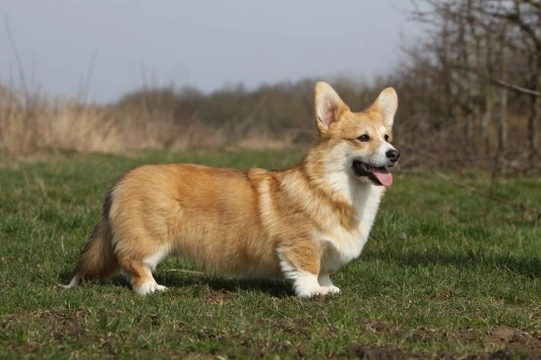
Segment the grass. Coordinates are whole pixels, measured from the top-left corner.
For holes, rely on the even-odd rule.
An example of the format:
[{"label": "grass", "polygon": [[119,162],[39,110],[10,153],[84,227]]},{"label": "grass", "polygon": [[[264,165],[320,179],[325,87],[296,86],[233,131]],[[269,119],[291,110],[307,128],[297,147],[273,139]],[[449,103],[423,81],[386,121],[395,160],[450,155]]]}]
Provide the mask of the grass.
[{"label": "grass", "polygon": [[[99,217],[102,198],[108,187],[127,169],[145,163],[172,162],[196,162],[247,169],[253,166],[280,168],[296,162],[303,153],[277,150],[265,152],[192,153],[146,152],[126,155],[68,154],[37,162],[0,162],[0,177],[0,358],[171,358],[313,358],[332,357],[403,358],[456,358],[472,355],[479,358],[514,358],[531,357],[541,352],[541,270],[540,215],[493,202],[443,180],[427,170],[401,170],[385,197],[370,239],[360,259],[343,268],[332,279],[343,290],[340,295],[308,300],[296,300],[288,283],[281,281],[259,280],[255,281],[223,279],[190,272],[196,269],[184,259],[171,257],[159,266],[156,273],[157,280],[170,288],[169,292],[143,297],[134,295],[119,275],[108,284],[86,283],[70,292],[56,285],[68,281],[82,245]],[[537,177],[510,176],[498,180],[496,194],[528,207],[539,208],[541,203],[541,180]],[[490,187],[490,174],[479,171],[445,174],[463,183],[484,190]]]}]

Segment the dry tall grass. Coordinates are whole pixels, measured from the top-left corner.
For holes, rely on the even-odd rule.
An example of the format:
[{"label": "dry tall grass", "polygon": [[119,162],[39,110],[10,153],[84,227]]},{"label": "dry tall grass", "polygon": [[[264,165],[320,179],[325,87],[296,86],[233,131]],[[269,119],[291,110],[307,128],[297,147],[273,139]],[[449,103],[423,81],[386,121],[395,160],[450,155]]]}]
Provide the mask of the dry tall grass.
[{"label": "dry tall grass", "polygon": [[45,152],[69,151],[86,152],[117,152],[136,149],[163,148],[183,149],[188,148],[216,148],[225,144],[226,140],[222,130],[202,125],[200,121],[188,122],[182,124],[175,120],[172,114],[150,108],[143,109],[139,107],[83,105],[74,100],[67,99],[51,99],[44,96],[27,96],[0,86],[0,155],[10,157],[25,157]]}]

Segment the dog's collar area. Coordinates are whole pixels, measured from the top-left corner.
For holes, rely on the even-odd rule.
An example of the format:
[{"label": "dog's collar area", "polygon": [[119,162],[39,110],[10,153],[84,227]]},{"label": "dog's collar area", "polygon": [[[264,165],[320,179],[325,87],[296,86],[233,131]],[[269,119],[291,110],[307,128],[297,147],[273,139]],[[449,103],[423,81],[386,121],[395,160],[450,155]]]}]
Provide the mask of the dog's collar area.
[{"label": "dog's collar area", "polygon": [[354,160],[352,164],[352,169],[356,176],[362,177],[366,177],[376,185],[383,186],[390,186],[392,183],[392,175],[386,167],[374,167],[367,164],[358,160]]}]

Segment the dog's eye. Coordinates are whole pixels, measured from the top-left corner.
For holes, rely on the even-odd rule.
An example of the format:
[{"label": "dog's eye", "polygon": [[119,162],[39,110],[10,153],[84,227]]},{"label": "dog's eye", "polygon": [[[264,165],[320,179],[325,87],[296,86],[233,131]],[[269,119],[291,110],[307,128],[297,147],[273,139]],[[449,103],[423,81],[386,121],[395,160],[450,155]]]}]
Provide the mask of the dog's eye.
[{"label": "dog's eye", "polygon": [[361,142],[366,142],[370,140],[370,136],[368,134],[364,134],[360,136],[356,139],[359,140]]},{"label": "dog's eye", "polygon": [[385,141],[387,141],[388,143],[389,139],[389,135],[386,134],[384,137]]}]

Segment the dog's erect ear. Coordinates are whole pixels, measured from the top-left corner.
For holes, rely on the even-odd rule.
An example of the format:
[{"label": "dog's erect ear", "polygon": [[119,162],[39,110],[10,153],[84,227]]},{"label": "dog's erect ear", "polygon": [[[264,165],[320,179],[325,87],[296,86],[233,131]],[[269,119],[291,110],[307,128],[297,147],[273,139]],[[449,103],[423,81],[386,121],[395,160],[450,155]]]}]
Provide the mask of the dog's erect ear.
[{"label": "dog's erect ear", "polygon": [[392,87],[388,87],[381,92],[373,106],[380,114],[383,118],[384,124],[391,129],[394,121],[394,116],[396,112],[398,105],[398,100],[396,92]]},{"label": "dog's erect ear", "polygon": [[320,132],[326,132],[334,122],[338,121],[340,114],[348,108],[335,91],[330,85],[324,82],[317,82],[315,89],[315,107],[316,123],[317,127]]}]

